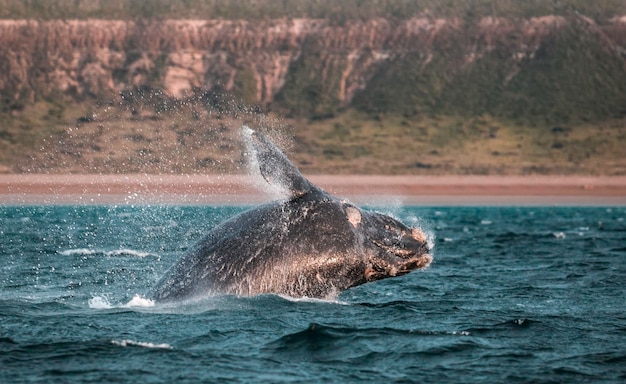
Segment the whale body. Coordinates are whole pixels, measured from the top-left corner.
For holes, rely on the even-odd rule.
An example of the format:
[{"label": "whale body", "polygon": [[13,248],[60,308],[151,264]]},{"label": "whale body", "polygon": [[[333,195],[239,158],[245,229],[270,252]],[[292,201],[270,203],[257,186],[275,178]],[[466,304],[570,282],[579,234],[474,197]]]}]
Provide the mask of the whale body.
[{"label": "whale body", "polygon": [[426,267],[431,263],[430,247],[421,228],[411,228],[387,215],[363,210],[346,201],[333,197],[308,181],[282,152],[263,134],[246,128],[245,134],[251,145],[255,162],[267,182],[288,192],[285,199],[261,205],[228,219],[216,227],[184,254],[166,273],[147,295],[152,300],[163,302],[200,298],[216,294],[230,294],[246,296],[268,293],[280,294],[295,297],[332,298],[345,289],[376,280],[403,275],[415,270]]}]

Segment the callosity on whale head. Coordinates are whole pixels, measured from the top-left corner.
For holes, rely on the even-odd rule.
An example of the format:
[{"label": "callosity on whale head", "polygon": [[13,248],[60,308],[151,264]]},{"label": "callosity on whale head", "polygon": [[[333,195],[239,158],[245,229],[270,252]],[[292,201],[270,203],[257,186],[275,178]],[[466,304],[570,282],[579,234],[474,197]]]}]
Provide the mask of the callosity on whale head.
[{"label": "callosity on whale head", "polygon": [[247,128],[243,130],[254,160],[263,178],[281,191],[286,198],[251,209],[229,219],[217,226],[177,261],[147,296],[157,301],[174,301],[200,297],[218,293],[244,295],[267,293],[324,298],[332,297],[346,289],[372,281],[403,275],[429,265],[432,260],[429,244],[420,228],[410,228],[392,217],[379,213],[363,210],[345,201],[335,198],[307,180],[280,150],[264,135]]}]

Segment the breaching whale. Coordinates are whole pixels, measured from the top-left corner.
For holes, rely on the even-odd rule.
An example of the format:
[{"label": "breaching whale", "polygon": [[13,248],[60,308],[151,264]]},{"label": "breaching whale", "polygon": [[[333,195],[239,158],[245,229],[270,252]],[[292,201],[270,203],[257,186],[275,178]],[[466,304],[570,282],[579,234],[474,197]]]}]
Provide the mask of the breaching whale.
[{"label": "breaching whale", "polygon": [[152,301],[165,302],[192,299],[217,294],[230,294],[246,296],[268,293],[280,294],[295,297],[332,298],[345,289],[376,280],[403,275],[431,264],[430,247],[421,229],[409,227],[387,215],[363,210],[346,201],[335,198],[307,180],[283,153],[265,135],[244,127],[244,132],[251,146],[253,159],[264,179],[270,184],[286,191],[287,197],[283,200],[273,202],[248,210],[221,223],[190,249],[173,265],[147,295]]}]

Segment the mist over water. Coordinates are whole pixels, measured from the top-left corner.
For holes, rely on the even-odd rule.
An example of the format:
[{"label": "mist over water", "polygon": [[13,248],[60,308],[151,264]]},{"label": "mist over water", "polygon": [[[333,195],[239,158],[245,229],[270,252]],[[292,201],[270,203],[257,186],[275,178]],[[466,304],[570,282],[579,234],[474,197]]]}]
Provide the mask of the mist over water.
[{"label": "mist over water", "polygon": [[429,269],[349,289],[333,301],[292,299],[269,294],[247,298],[220,296],[176,304],[152,304],[142,297],[185,250],[221,221],[242,211],[245,207],[119,205],[115,206],[0,206],[0,346],[1,382],[45,381],[50,382],[85,381],[248,381],[261,382],[312,381],[355,382],[359,381],[568,382],[619,382],[625,380],[626,308],[626,212],[625,208],[484,207],[375,207],[379,211],[392,213],[407,224],[420,223],[435,235],[434,261]]}]

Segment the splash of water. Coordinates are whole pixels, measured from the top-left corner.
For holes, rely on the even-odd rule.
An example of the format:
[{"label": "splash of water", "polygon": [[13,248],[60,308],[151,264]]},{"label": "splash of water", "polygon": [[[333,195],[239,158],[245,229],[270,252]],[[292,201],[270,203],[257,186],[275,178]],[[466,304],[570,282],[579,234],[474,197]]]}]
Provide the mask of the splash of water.
[{"label": "splash of water", "polygon": [[432,223],[426,221],[420,217],[413,215],[407,217],[407,223],[410,227],[414,228],[418,228],[422,230],[426,237],[426,242],[428,247],[431,251],[429,252],[432,254],[435,247],[436,239],[436,235]]},{"label": "splash of water", "polygon": [[108,298],[107,298],[103,296],[96,296],[88,300],[88,302],[89,308],[96,309],[111,309],[115,307],[109,302]]},{"label": "splash of water", "polygon": [[286,198],[288,194],[287,187],[276,183],[270,184],[261,176],[258,160],[257,152],[253,144],[253,134],[256,132],[247,125],[243,125],[241,131],[243,140],[246,150],[244,155],[247,162],[248,174],[252,176],[252,181],[256,189],[261,191],[266,195],[275,199],[279,199]]},{"label": "splash of water", "polygon": [[89,308],[96,309],[103,309],[126,308],[145,308],[154,307],[155,303],[153,300],[147,299],[137,293],[130,301],[124,304],[112,304],[109,299],[105,296],[95,296],[88,300],[88,304]]},{"label": "splash of water", "polygon": [[124,307],[128,308],[133,307],[152,307],[156,304],[153,300],[145,298],[138,294],[136,294],[129,302],[124,305]]}]

